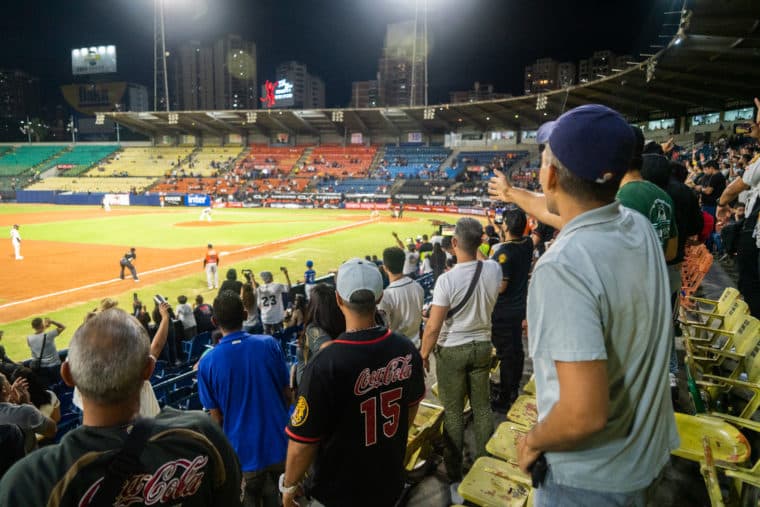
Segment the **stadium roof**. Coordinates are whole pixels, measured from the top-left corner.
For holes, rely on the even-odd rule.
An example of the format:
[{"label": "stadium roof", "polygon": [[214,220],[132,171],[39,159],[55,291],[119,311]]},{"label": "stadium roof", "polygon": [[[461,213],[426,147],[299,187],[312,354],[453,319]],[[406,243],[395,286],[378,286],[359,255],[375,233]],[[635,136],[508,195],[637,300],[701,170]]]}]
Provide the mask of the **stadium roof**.
[{"label": "stadium roof", "polygon": [[[370,136],[419,132],[434,134],[471,130],[532,130],[547,119],[558,116],[563,110],[587,103],[602,103],[618,109],[634,122],[712,112],[751,105],[760,81],[760,0],[687,0],[683,12],[673,14],[673,25],[679,32],[664,36],[664,44],[657,53],[630,63],[629,67],[588,83],[546,93],[546,108],[537,110],[538,94],[501,100],[413,107],[392,107],[357,109],[192,111],[188,112],[106,113],[108,117],[136,131],[152,136],[167,134],[223,135],[228,134],[260,134],[272,136],[282,132],[299,135],[345,134],[358,131]],[[333,121],[333,112],[343,112],[342,121]],[[425,119],[426,109],[433,109],[434,119]]]}]

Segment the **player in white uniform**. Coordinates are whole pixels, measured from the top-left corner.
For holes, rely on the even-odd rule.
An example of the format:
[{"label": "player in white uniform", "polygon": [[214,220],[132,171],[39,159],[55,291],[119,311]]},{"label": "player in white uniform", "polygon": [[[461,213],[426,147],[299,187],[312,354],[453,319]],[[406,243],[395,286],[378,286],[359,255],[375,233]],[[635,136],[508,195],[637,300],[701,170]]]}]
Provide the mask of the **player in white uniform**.
[{"label": "player in white uniform", "polygon": [[10,235],[11,237],[15,255],[15,260],[22,260],[23,258],[20,253],[21,239],[19,228],[19,224],[14,224],[10,231]]},{"label": "player in white uniform", "polygon": [[264,333],[271,335],[283,329],[283,323],[285,311],[282,295],[289,292],[291,285],[288,272],[286,268],[282,267],[281,270],[284,274],[287,281],[287,285],[273,282],[273,276],[271,272],[267,271],[259,273],[264,283],[257,287],[257,305],[261,314],[261,320],[264,327]]},{"label": "player in white uniform", "polygon": [[202,221],[205,219],[211,223],[212,219],[211,213],[212,211],[211,207],[207,207],[202,210],[202,211],[200,215],[199,220]]},{"label": "player in white uniform", "polygon": [[111,211],[110,201],[108,197],[104,195],[103,199],[102,204],[104,211],[109,212]]}]

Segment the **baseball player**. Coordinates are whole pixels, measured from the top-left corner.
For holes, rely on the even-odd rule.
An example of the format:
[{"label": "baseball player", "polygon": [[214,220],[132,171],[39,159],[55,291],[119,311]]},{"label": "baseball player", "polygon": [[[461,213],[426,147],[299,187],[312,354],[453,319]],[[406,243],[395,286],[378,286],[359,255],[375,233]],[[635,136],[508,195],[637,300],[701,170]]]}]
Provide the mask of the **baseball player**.
[{"label": "baseball player", "polygon": [[209,222],[213,221],[212,220],[212,218],[211,214],[212,210],[211,207],[207,207],[202,210],[202,211],[199,218],[200,221],[206,220]]},{"label": "baseball player", "polygon": [[304,274],[304,287],[306,300],[309,301],[311,292],[314,288],[316,284],[316,272],[313,268],[314,264],[312,260],[307,260],[306,265],[307,269]]},{"label": "baseball player", "polygon": [[102,202],[102,206],[104,210],[104,211],[109,212],[111,211],[110,201],[108,197],[106,196],[104,196]]},{"label": "baseball player", "polygon": [[19,224],[14,224],[10,231],[10,235],[11,237],[15,255],[15,260],[22,260],[23,258],[20,253],[21,239],[19,228]]},{"label": "baseball player", "polygon": [[219,257],[212,244],[210,242],[207,246],[208,248],[203,263],[206,274],[208,289],[217,289],[219,276],[218,278]]},{"label": "baseball player", "polygon": [[132,262],[136,259],[136,250],[133,246],[128,252],[126,252],[120,261],[121,272],[120,273],[120,277],[123,281],[124,277],[124,273],[125,267],[129,269],[135,282],[139,281],[136,270]]}]

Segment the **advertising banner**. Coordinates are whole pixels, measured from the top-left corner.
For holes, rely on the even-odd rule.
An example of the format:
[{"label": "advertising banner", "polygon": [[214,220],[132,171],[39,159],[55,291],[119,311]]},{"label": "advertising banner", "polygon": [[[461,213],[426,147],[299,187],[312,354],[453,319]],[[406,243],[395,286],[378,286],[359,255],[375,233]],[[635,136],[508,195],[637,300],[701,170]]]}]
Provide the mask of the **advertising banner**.
[{"label": "advertising banner", "polygon": [[105,194],[104,199],[111,205],[130,206],[130,198],[129,194]]},{"label": "advertising banner", "polygon": [[206,207],[210,206],[211,202],[209,196],[205,194],[187,194],[185,202],[186,206],[195,207]]},{"label": "advertising banner", "polygon": [[168,196],[163,196],[164,202],[165,206],[182,206],[183,204],[183,197],[180,195],[172,195]]},{"label": "advertising banner", "polygon": [[117,72],[116,46],[112,45],[86,48],[72,49],[72,75],[86,75],[112,73]]}]

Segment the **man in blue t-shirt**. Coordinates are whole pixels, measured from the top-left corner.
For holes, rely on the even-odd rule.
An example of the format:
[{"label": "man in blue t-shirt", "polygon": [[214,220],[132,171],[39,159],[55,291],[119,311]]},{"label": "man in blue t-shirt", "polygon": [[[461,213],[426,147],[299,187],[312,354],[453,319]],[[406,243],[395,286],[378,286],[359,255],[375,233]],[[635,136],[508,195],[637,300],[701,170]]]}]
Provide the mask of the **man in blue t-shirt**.
[{"label": "man in blue t-shirt", "polygon": [[222,330],[223,338],[216,347],[203,357],[198,370],[198,388],[201,401],[214,420],[218,422],[238,455],[244,475],[247,504],[268,506],[278,505],[279,495],[276,487],[278,476],[283,472],[287,445],[284,429],[288,422],[287,408],[290,404],[289,378],[285,359],[278,343],[270,336],[248,334],[242,331],[242,323],[247,317],[240,296],[232,291],[222,291],[213,303],[213,322]]}]

